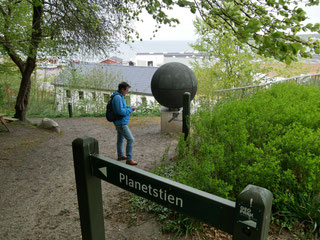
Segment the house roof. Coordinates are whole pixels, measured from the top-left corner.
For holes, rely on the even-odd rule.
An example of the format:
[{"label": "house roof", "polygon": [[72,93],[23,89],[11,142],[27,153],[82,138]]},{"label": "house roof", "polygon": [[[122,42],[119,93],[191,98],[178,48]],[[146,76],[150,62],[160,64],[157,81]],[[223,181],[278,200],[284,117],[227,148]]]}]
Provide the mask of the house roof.
[{"label": "house roof", "polygon": [[[70,69],[79,70],[84,76],[88,76],[97,70],[102,72],[102,76],[106,77],[107,81],[108,75],[111,79],[110,74],[117,79],[110,81],[102,87],[102,89],[109,90],[117,90],[120,82],[124,81],[131,85],[130,92],[135,93],[152,94],[151,89],[151,81],[153,75],[157,69],[157,67],[130,66],[110,64],[91,63],[87,64],[75,64],[71,67],[63,69],[58,77],[54,81],[55,85],[65,86],[69,84],[67,78],[72,75]],[[83,88],[83,86],[76,86],[72,86],[78,88]],[[95,88],[91,86],[85,88]]]},{"label": "house roof", "polygon": [[99,63],[112,63],[116,64],[116,63],[120,64],[124,61],[123,60],[122,58],[115,57],[117,56],[113,56],[110,58],[102,61]]},{"label": "house roof", "polygon": [[106,59],[106,60],[100,62],[100,63],[113,64],[119,64],[117,62],[110,59]]},{"label": "house roof", "polygon": [[147,53],[137,53],[137,55],[155,55],[163,55],[165,57],[176,57],[183,58],[190,57],[188,58],[197,57],[201,57],[207,54],[203,53],[204,52],[169,52],[171,53],[165,52],[149,52]]}]

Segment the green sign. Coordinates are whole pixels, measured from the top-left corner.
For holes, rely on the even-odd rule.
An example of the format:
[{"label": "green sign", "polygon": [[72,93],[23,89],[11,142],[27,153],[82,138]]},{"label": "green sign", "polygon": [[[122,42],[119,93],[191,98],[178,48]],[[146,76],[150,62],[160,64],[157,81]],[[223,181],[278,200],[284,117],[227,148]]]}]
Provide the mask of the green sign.
[{"label": "green sign", "polygon": [[235,214],[235,202],[230,201],[219,197],[193,188],[147,172],[135,167],[129,166],[118,161],[96,154],[89,157],[93,163],[94,175],[99,178],[138,195],[183,213],[190,215],[206,222],[222,230],[231,234],[233,233],[233,227],[232,220]]}]

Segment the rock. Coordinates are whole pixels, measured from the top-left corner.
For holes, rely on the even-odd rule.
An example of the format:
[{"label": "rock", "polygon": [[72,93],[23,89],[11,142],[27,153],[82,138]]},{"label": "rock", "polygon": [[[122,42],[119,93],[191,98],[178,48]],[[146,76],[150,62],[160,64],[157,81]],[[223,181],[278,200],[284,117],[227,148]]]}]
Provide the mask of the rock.
[{"label": "rock", "polygon": [[54,120],[47,118],[43,118],[39,126],[41,128],[47,129],[60,133],[61,131],[60,127],[57,122],[54,121]]}]

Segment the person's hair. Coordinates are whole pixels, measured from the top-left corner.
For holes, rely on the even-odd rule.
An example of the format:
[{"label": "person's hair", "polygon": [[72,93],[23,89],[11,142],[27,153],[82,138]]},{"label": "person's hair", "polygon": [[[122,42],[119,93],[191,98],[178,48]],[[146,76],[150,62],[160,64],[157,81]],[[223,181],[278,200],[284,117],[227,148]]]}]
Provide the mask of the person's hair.
[{"label": "person's hair", "polygon": [[122,89],[127,90],[125,89],[132,87],[126,82],[121,82],[118,86],[118,91],[120,91]]}]

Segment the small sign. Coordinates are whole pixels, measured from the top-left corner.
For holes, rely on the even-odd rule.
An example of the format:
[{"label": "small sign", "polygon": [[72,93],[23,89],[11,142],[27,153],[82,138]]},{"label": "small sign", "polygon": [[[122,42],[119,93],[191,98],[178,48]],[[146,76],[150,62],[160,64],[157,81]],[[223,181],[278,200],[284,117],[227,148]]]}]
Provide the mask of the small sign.
[{"label": "small sign", "polygon": [[237,221],[243,224],[257,229],[258,227],[259,217],[261,214],[258,209],[254,208],[251,206],[242,203],[240,204],[239,205],[239,212],[237,212],[237,218],[235,219],[239,220]]}]

